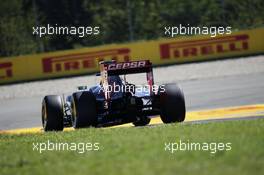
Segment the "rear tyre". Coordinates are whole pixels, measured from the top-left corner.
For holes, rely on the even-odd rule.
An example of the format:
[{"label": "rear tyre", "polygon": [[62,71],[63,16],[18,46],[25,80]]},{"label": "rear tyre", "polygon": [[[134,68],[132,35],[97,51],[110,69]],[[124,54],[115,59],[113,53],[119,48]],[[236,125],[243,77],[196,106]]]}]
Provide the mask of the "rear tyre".
[{"label": "rear tyre", "polygon": [[82,128],[96,126],[97,124],[96,105],[96,101],[95,97],[91,92],[87,91],[82,91],[84,92],[79,92],[73,93],[72,98],[72,106],[71,104],[72,112],[72,123],[74,128]]},{"label": "rear tyre", "polygon": [[175,84],[167,84],[162,87],[160,86],[159,90],[160,100],[160,109],[161,111],[160,116],[163,123],[168,123],[181,122],[185,120],[185,116],[186,112],[185,102],[184,95],[181,89]]},{"label": "rear tyre", "polygon": [[64,126],[63,121],[64,114],[63,109],[63,103],[61,97],[57,95],[48,95],[50,96],[45,96],[42,103],[42,123],[44,131],[62,131]]},{"label": "rear tyre", "polygon": [[133,121],[133,125],[137,127],[138,126],[145,126],[149,124],[151,120],[150,118],[146,117],[141,117],[138,121],[134,122]]}]

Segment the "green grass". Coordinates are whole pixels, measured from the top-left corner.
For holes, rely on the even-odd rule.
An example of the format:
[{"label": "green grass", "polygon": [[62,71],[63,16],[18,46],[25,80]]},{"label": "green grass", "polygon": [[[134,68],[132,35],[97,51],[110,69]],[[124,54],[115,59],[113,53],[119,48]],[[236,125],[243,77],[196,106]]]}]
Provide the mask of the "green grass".
[{"label": "green grass", "polygon": [[[0,135],[0,174],[67,174],[71,175],[96,174],[125,174],[129,175],[142,174],[206,174],[217,174],[221,175],[236,174],[264,174],[264,119],[257,120],[231,121],[201,124],[183,124],[161,125],[152,127],[130,128],[84,129],[67,132],[56,132],[22,135]],[[33,143],[40,142],[47,142],[47,140],[54,142],[72,142],[76,143],[85,142],[99,143],[100,151],[92,151],[81,154],[74,151],[45,151],[40,154],[37,150],[33,151]],[[231,143],[232,149],[229,151],[219,151],[213,154],[208,151],[176,151],[173,153],[164,150],[166,142],[175,142],[179,143],[180,140],[186,142],[210,143],[215,142]]]}]

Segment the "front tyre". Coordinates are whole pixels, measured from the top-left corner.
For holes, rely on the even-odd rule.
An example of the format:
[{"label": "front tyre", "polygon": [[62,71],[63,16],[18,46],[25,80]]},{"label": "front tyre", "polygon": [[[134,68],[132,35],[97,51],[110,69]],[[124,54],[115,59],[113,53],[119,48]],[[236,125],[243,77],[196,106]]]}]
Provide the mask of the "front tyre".
[{"label": "front tyre", "polygon": [[184,95],[181,89],[175,84],[165,84],[165,85],[159,88],[160,102],[160,116],[163,123],[170,123],[181,122],[185,120],[186,111]]},{"label": "front tyre", "polygon": [[96,105],[96,101],[95,97],[93,93],[89,91],[81,91],[83,92],[79,92],[73,93],[72,98],[72,121],[73,127],[77,129],[78,128],[95,127],[97,124]]},{"label": "front tyre", "polygon": [[57,95],[48,95],[50,96],[45,96],[42,102],[42,123],[44,131],[62,131],[64,126],[63,121],[64,114],[63,109],[63,103],[61,97]]}]

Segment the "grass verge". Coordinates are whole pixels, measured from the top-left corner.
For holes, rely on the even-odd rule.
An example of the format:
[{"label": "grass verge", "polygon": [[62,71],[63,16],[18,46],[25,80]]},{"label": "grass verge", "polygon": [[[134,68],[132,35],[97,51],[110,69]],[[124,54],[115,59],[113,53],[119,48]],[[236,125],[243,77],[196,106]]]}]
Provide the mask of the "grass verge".
[{"label": "grass verge", "polygon": [[[129,175],[140,174],[210,174],[233,174],[264,174],[264,169],[263,165],[264,161],[264,119],[251,120],[232,121],[198,124],[183,124],[159,125],[148,127],[113,128],[97,129],[93,128],[76,130],[67,132],[55,132],[34,134],[20,135],[0,134],[0,174],[61,174],[77,175],[80,174],[125,174]],[[180,144],[180,141],[186,143],[231,143],[231,150],[227,151],[216,151],[216,153],[211,153],[213,149],[206,151],[182,151],[178,150],[173,152],[165,150],[165,143],[175,143]],[[33,143],[48,143],[48,141],[54,143],[67,143],[73,148],[75,143],[77,151],[41,151],[33,150]],[[99,151],[87,151],[81,154],[83,145],[79,143],[98,143]],[[97,149],[97,147],[92,147],[92,149]],[[88,149],[91,149],[90,144]]]}]

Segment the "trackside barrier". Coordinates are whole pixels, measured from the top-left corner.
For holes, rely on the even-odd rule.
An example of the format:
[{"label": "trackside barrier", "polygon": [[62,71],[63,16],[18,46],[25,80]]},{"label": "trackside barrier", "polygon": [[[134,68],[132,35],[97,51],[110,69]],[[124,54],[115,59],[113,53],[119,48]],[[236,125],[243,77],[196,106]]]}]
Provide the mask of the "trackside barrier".
[{"label": "trackside barrier", "polygon": [[31,55],[4,58],[0,59],[0,84],[13,83],[13,82],[34,80],[77,75],[94,72],[98,71],[98,62],[104,60],[109,60],[114,59],[118,61],[122,61],[150,59],[154,65],[160,65],[178,63],[189,62],[240,56],[264,53],[264,28],[256,29],[234,32],[230,35],[217,36],[213,38],[209,36],[199,36],[183,37],[168,39],[162,39],[150,41],[145,41],[126,44],[116,44],[94,47],[71,50]]}]

